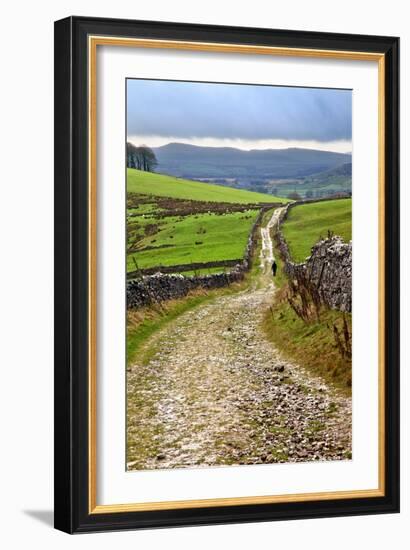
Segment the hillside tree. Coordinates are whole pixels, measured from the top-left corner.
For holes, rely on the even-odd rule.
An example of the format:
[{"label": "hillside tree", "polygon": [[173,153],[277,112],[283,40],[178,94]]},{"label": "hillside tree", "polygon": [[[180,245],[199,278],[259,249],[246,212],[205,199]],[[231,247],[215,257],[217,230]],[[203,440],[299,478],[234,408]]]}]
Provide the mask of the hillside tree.
[{"label": "hillside tree", "polygon": [[145,145],[142,145],[138,147],[128,142],[127,143],[127,167],[149,172],[152,172],[158,164],[155,154],[152,149]]}]

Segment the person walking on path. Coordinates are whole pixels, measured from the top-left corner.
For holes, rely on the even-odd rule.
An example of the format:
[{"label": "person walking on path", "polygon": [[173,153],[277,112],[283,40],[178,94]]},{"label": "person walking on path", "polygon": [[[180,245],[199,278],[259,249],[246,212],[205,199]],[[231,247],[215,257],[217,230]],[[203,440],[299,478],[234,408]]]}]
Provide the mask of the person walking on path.
[{"label": "person walking on path", "polygon": [[272,264],[272,273],[275,278],[277,270],[277,265],[275,259]]}]

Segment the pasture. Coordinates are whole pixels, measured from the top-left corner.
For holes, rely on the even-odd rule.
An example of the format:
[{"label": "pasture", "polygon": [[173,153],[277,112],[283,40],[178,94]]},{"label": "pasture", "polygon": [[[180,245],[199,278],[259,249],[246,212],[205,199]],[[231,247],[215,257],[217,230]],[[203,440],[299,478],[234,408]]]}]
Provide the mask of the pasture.
[{"label": "pasture", "polygon": [[217,213],[202,213],[177,217],[173,216],[158,217],[154,214],[134,216],[129,224],[129,243],[136,243],[134,250],[130,249],[128,253],[127,264],[127,271],[149,268],[157,266],[170,266],[183,264],[242,259],[250,230],[258,214],[258,210],[246,210],[242,212],[237,212],[221,214]]},{"label": "pasture", "polygon": [[127,192],[179,199],[186,199],[194,201],[222,202],[227,203],[245,204],[266,203],[285,203],[290,201],[286,199],[266,194],[231,188],[223,186],[182,179],[150,172],[145,172],[129,168],[127,170]]},{"label": "pasture", "polygon": [[289,246],[290,253],[292,258],[295,262],[303,262],[310,254],[312,246],[321,238],[327,237],[329,231],[341,237],[347,242],[351,240],[352,236],[352,199],[340,199],[300,205],[290,209],[287,220],[283,223],[282,230],[284,236]]},{"label": "pasture", "polygon": [[129,169],[127,185],[127,271],[132,277],[137,270],[152,270],[156,268],[167,268],[169,272],[182,273],[189,275],[221,272],[243,259],[249,235],[263,205],[273,205],[278,199],[268,195],[239,190],[210,184],[184,180],[152,173]]}]

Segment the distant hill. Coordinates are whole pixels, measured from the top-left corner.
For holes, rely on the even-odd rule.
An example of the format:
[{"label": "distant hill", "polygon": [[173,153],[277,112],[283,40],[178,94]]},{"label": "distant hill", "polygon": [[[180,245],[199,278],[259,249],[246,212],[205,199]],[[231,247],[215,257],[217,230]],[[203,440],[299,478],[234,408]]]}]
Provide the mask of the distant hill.
[{"label": "distant hill", "polygon": [[314,175],[306,178],[305,183],[311,182],[315,182],[320,183],[329,181],[329,179],[342,176],[343,177],[350,177],[351,179],[352,173],[352,164],[351,162],[345,163],[341,165],[331,169]]},{"label": "distant hill", "polygon": [[349,195],[352,191],[352,164],[350,162],[322,172],[313,175],[306,178],[302,181],[297,183],[293,182],[279,184],[271,188],[274,193],[280,196],[286,197],[291,193],[297,192],[303,198],[316,198],[337,195],[342,193]]},{"label": "distant hill", "polygon": [[172,143],[153,149],[158,161],[157,172],[187,178],[233,178],[250,182],[250,188],[254,179],[304,178],[333,169],[344,164],[351,162],[351,155],[326,151],[296,148],[282,149],[254,150],[247,151],[228,147],[206,147],[190,145],[182,143]]}]

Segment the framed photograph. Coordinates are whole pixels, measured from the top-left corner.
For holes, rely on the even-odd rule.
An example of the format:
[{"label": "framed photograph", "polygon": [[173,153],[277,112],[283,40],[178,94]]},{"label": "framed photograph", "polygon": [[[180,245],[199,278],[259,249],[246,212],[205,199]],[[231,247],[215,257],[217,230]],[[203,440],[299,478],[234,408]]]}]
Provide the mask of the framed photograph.
[{"label": "framed photograph", "polygon": [[55,23],[55,527],[68,533],[398,512],[399,506],[399,38],[154,22],[71,17]]}]

